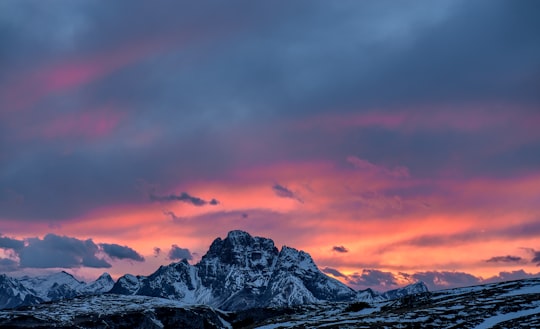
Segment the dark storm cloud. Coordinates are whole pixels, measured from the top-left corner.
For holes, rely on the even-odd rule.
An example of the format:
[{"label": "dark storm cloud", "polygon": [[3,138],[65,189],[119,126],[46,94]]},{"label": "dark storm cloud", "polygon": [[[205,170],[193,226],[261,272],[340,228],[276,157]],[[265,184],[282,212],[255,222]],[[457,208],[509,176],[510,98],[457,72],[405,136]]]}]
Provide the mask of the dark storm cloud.
[{"label": "dark storm cloud", "polygon": [[178,260],[185,259],[190,260],[192,259],[192,255],[190,251],[187,249],[181,248],[177,245],[175,244],[173,245],[172,245],[170,250],[168,253],[168,258],[171,260]]},{"label": "dark storm cloud", "polygon": [[3,249],[11,249],[15,251],[17,251],[23,248],[24,246],[24,241],[19,240],[6,237],[2,236],[0,236],[0,248]]},{"label": "dark storm cloud", "polygon": [[276,195],[282,198],[288,198],[296,200],[301,203],[305,202],[292,191],[286,187],[279,184],[273,184],[272,189]]},{"label": "dark storm cloud", "polygon": [[505,255],[507,256],[495,256],[491,258],[486,260],[486,262],[499,263],[508,263],[521,262],[523,259],[521,257],[517,256]]},{"label": "dark storm cloud", "polygon": [[74,238],[52,234],[47,234],[43,239],[35,238],[30,238],[26,240],[28,244],[18,252],[21,267],[36,268],[53,268],[57,267],[64,268],[84,267],[105,268],[112,267],[109,263],[103,259],[96,256],[99,251],[99,247],[91,239],[85,240],[81,240]]},{"label": "dark storm cloud", "polygon": [[150,199],[153,201],[165,202],[176,201],[180,201],[191,204],[195,206],[199,206],[212,205],[214,206],[220,203],[216,199],[212,199],[209,201],[204,200],[198,197],[192,196],[185,192],[183,192],[179,195],[172,194],[164,196],[159,196],[152,193],[150,195]]},{"label": "dark storm cloud", "polygon": [[346,253],[350,251],[345,247],[343,246],[333,246],[332,250],[336,252],[342,253]]},{"label": "dark storm cloud", "polygon": [[[482,154],[476,150],[501,144],[506,135],[494,130],[479,136],[444,129],[419,133],[412,129],[407,134],[378,127],[359,128],[335,139],[319,130],[311,132],[288,131],[275,123],[291,120],[302,121],[316,114],[338,115],[381,108],[383,112],[405,112],[398,105],[424,109],[416,113],[455,113],[458,117],[469,118],[462,102],[510,103],[513,112],[526,111],[513,106],[513,102],[538,107],[540,41],[536,1],[411,1],[398,4],[390,1],[365,2],[351,1],[339,2],[303,1],[276,6],[259,2],[243,2],[236,7],[213,1],[211,5],[176,3],[160,6],[141,1],[107,3],[60,1],[50,6],[34,1],[0,3],[0,84],[19,87],[15,101],[0,91],[0,166],[0,186],[6,186],[23,196],[24,205],[6,201],[10,197],[0,190],[0,216],[28,221],[69,220],[94,209],[121,203],[140,203],[142,197],[133,186],[141,178],[169,189],[175,183],[226,177],[232,170],[288,160],[339,159],[360,152],[378,164],[394,158],[408,158],[407,166],[413,174],[432,174],[449,161],[448,154],[455,154],[459,167],[472,173],[511,174],[515,171],[539,168],[538,142],[530,142],[512,150]],[[125,113],[109,133],[92,139],[80,135],[75,123],[68,132],[76,134],[52,138],[36,135],[36,131],[65,132],[65,126],[49,125],[51,120],[71,114],[92,114],[94,108],[115,107],[107,115]],[[248,140],[256,146],[252,152],[244,152],[238,145]],[[34,78],[52,71],[45,83]]]},{"label": "dark storm cloud", "polygon": [[102,249],[105,254],[114,259],[125,259],[137,261],[141,262],[144,261],[144,257],[142,256],[133,249],[127,246],[123,246],[116,244],[112,244],[102,243],[98,245],[102,248]]},{"label": "dark storm cloud", "polygon": [[334,276],[334,277],[338,277],[347,278],[347,276],[337,270],[333,268],[327,267],[321,270],[321,271],[327,274],[330,274]]},{"label": "dark storm cloud", "polygon": [[413,274],[412,277],[416,280],[423,281],[430,290],[436,290],[443,289],[476,285],[481,283],[482,279],[468,273],[462,272],[436,271],[428,271],[426,272],[418,272]]}]

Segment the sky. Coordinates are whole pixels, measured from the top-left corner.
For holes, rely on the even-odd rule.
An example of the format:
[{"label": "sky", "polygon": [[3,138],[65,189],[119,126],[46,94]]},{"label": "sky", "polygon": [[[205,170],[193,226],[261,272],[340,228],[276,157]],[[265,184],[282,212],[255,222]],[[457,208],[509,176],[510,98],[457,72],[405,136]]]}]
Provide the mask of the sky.
[{"label": "sky", "polygon": [[310,253],[322,271],[356,289],[388,290],[422,279],[431,290],[540,275],[540,37],[539,2],[534,0],[276,1],[163,1],[70,1],[7,0],[0,3],[0,272],[15,275],[65,270],[87,281],[106,271],[117,277],[125,273],[148,275],[160,265],[186,258],[195,265],[216,237],[225,237],[230,230],[240,229]]}]

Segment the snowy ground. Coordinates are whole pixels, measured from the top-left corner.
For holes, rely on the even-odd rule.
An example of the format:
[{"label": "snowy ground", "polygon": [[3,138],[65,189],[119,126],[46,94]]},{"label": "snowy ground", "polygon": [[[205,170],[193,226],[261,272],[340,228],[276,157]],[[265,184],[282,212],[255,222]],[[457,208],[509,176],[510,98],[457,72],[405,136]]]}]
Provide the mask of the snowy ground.
[{"label": "snowy ground", "polygon": [[320,306],[313,309],[306,308],[304,312],[266,320],[252,327],[262,329],[295,328],[472,328],[478,329],[495,328],[540,328],[540,278],[441,291],[432,293],[429,299],[421,300],[404,305],[403,301],[375,304],[373,308],[365,309],[358,312],[346,312],[346,304],[335,304]]},{"label": "snowy ground", "polygon": [[254,328],[267,329],[290,328],[466,328],[474,329],[498,328],[540,328],[540,278],[441,291],[409,297],[389,302],[376,303],[363,308],[353,308],[347,303],[333,303],[303,306],[290,309],[262,309],[233,313],[225,313],[203,305],[187,306],[179,302],[166,299],[140,296],[107,295],[83,297],[14,310],[0,311],[0,327],[23,328],[21,327],[46,328],[52,327],[61,328],[208,328]]}]

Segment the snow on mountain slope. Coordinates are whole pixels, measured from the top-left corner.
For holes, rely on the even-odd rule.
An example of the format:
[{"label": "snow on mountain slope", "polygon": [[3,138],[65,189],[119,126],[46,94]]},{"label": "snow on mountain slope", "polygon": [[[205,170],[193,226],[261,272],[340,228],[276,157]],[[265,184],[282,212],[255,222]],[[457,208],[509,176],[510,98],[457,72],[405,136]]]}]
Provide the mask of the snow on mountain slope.
[{"label": "snow on mountain slope", "polygon": [[86,284],[78,291],[84,295],[99,294],[107,292],[111,290],[115,282],[112,278],[109,273],[103,273],[99,278],[92,282]]},{"label": "snow on mountain slope", "polygon": [[38,304],[44,301],[52,301],[56,300],[77,297],[75,296],[101,294],[110,290],[114,283],[109,274],[104,273],[95,282],[86,283],[78,280],[68,273],[63,271],[56,273],[33,277],[12,278],[4,275],[0,276],[0,309],[17,307],[17,306]]},{"label": "snow on mountain slope", "polygon": [[227,310],[235,310],[271,306],[288,306],[326,301],[352,300],[357,295],[354,290],[320,272],[308,253],[284,246],[279,252],[270,238],[254,237],[243,231],[230,231],[225,239],[216,238],[198,264],[193,266],[184,261],[160,267],[156,272],[147,277],[123,276],[112,288],[111,293],[131,294],[171,298],[188,304],[201,303]]},{"label": "snow on mountain slope", "polygon": [[29,290],[17,280],[13,278],[9,277],[4,274],[0,274],[0,309],[16,307],[22,305],[28,305],[41,302],[42,300],[34,295],[32,291]]},{"label": "snow on mountain slope", "polygon": [[308,253],[284,246],[278,256],[277,262],[265,296],[267,300],[265,306],[289,306],[326,301],[338,301],[351,300],[356,296],[356,292],[342,283],[323,274],[317,267]]},{"label": "snow on mountain slope", "polygon": [[[366,308],[354,308],[354,304],[344,303],[336,303],[314,304],[301,306],[292,313],[267,317],[252,324],[251,328],[269,329],[274,328],[410,328],[453,328],[478,329],[495,328],[499,329],[534,328],[540,328],[540,278],[536,278],[440,291],[432,292],[420,292],[414,295],[407,295],[392,301],[377,302]],[[423,288],[419,287],[410,287],[409,291]]]},{"label": "snow on mountain slope", "polygon": [[53,298],[60,290],[73,295],[68,297],[74,297],[77,291],[85,286],[85,283],[76,279],[70,274],[64,271],[53,274],[33,277],[26,276],[18,279],[20,283],[30,290],[35,292],[37,296],[45,300],[57,299]]},{"label": "snow on mountain slope", "polygon": [[226,314],[206,306],[196,306],[186,307],[174,300],[142,296],[130,296],[107,294],[102,295],[86,296],[28,307],[15,310],[0,311],[0,327],[5,328],[126,328],[202,328],[232,328],[224,318]]},{"label": "snow on mountain slope", "polygon": [[[537,278],[434,292],[421,292],[414,295],[407,295],[392,301],[377,302],[373,304],[342,302],[325,302],[301,305],[290,308],[268,308],[229,312],[224,312],[202,305],[185,306],[183,302],[155,297],[107,294],[81,297],[12,310],[0,311],[0,327],[19,328],[74,328],[197,328],[262,328],[266,329],[289,328],[446,328],[480,329],[485,328],[540,328],[540,299],[537,292],[540,288],[540,278]],[[410,291],[418,288],[410,287]]]},{"label": "snow on mountain slope", "polygon": [[[105,273],[92,283],[81,282],[68,273],[64,272],[31,278],[23,277],[18,281],[26,290],[18,295],[31,294],[36,300],[53,301],[85,295],[101,294],[107,292],[115,294],[148,296],[166,298],[188,304],[204,304],[227,310],[239,310],[266,307],[287,307],[305,304],[358,300],[375,301],[386,300],[425,290],[424,284],[396,290],[385,294],[357,292],[338,281],[323,274],[318,268],[308,253],[285,246],[278,250],[271,239],[252,236],[246,232],[237,230],[229,232],[225,239],[218,238],[214,240],[209,249],[198,264],[192,266],[185,260],[160,267],[157,271],[148,276],[136,276],[129,274],[120,277],[115,284],[109,274]],[[24,298],[10,292],[4,295],[13,297],[8,303],[7,298],[4,304],[10,307],[22,304]]]}]

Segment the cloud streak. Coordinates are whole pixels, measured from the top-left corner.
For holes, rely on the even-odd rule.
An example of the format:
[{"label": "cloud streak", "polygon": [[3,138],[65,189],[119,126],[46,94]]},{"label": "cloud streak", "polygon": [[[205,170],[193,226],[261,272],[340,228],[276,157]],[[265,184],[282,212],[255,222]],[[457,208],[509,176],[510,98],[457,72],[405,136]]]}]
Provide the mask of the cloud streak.
[{"label": "cloud streak", "polygon": [[334,246],[333,245],[332,250],[339,253],[348,253],[349,251],[346,247],[342,246]]},{"label": "cloud streak", "polygon": [[521,262],[523,259],[521,257],[517,256],[505,255],[507,256],[495,256],[486,260],[486,262],[499,263],[510,263]]},{"label": "cloud streak", "polygon": [[178,195],[172,194],[163,196],[159,196],[152,193],[149,195],[151,201],[166,202],[179,201],[193,205],[199,207],[203,206],[208,205],[214,206],[219,205],[219,201],[213,198],[208,201],[202,199],[198,197],[192,196],[186,192],[182,192],[182,193]]},{"label": "cloud streak", "polygon": [[293,199],[301,203],[305,203],[304,202],[298,195],[288,188],[282,185],[276,183],[272,186],[272,190],[273,190],[275,195],[282,198],[286,198]]}]

